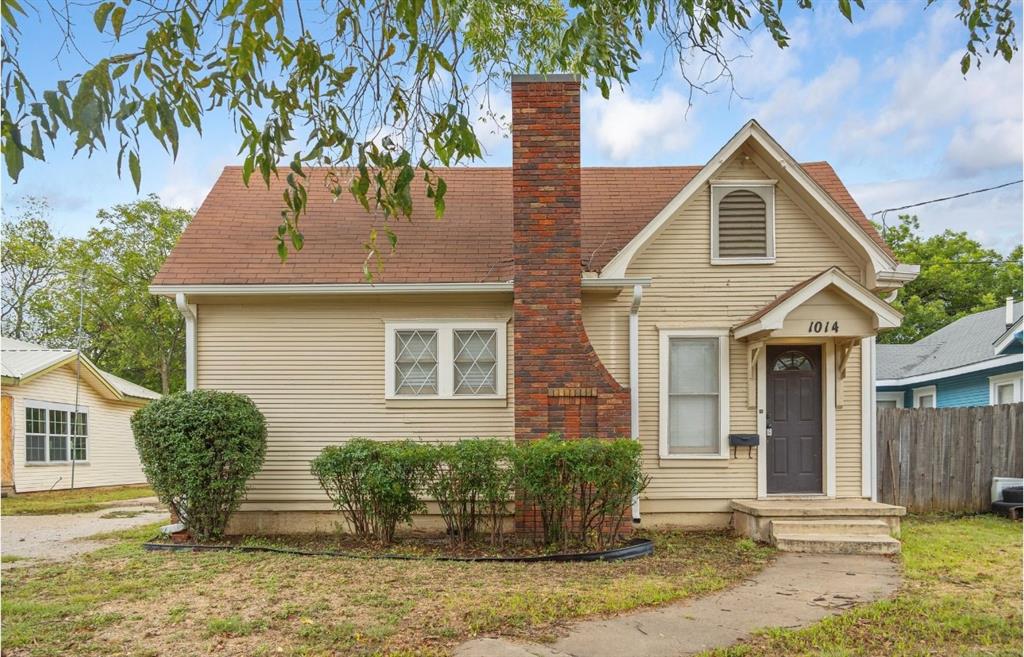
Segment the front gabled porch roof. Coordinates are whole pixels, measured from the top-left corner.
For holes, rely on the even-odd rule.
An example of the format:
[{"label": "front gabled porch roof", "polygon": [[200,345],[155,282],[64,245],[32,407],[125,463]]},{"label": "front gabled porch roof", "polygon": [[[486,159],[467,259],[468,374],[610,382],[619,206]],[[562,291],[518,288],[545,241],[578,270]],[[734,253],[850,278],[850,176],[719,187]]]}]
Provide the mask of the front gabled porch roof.
[{"label": "front gabled porch roof", "polygon": [[[899,327],[903,316],[870,291],[859,284],[836,267],[832,267],[795,285],[749,317],[732,328],[735,338],[749,340],[776,336],[795,337],[799,335],[814,335],[818,337],[860,338],[875,335],[878,330]],[[795,312],[816,296],[827,292],[837,293],[848,305],[861,312],[867,321],[842,321],[830,320],[829,316],[811,317],[812,324],[825,324],[820,332],[791,326]],[[799,317],[801,321],[807,318]]]}]

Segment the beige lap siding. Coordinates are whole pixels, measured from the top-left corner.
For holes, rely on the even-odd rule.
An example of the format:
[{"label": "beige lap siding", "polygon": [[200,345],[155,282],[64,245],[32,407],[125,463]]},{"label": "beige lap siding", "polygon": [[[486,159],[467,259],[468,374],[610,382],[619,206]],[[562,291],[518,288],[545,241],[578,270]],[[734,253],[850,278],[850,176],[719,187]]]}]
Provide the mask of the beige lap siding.
[{"label": "beige lap siding", "polygon": [[513,435],[511,324],[507,332],[507,402],[487,400],[385,401],[385,320],[409,320],[510,319],[511,295],[447,295],[330,297],[198,300],[198,387],[235,391],[251,396],[268,420],[268,451],[264,467],[252,480],[245,509],[329,509],[328,501],[309,472],[309,463],[324,446],[341,444],[353,437],[393,440],[445,441],[476,437],[509,437]]},{"label": "beige lap siding", "polygon": [[[79,403],[88,414],[88,463],[75,463],[75,488],[145,483],[130,425],[131,416],[143,403],[115,401],[100,396],[84,379],[79,388]],[[73,365],[66,365],[41,375],[22,385],[5,387],[5,392],[13,396],[14,470],[16,492],[27,492],[69,488],[71,484],[71,463],[26,463],[25,430],[25,416],[26,400],[68,405],[75,404],[76,378]]]},{"label": "beige lap siding", "polygon": [[[685,520],[684,512],[699,522],[705,522],[710,512],[726,514],[730,499],[757,497],[757,467],[756,450],[748,460],[745,447],[727,461],[659,459],[659,329],[730,329],[797,283],[836,265],[855,280],[863,282],[863,269],[848,246],[841,246],[782,189],[776,188],[775,203],[776,263],[768,265],[710,265],[710,192],[708,187],[698,192],[628,268],[627,276],[650,277],[653,284],[644,290],[639,322],[640,428],[646,468],[653,478],[640,507],[649,519]],[[860,497],[861,491],[860,347],[851,355],[844,391],[844,407],[836,411],[837,496]],[[584,302],[584,321],[597,353],[621,382],[628,382],[628,317],[632,294],[625,292],[615,298],[588,296]],[[746,343],[730,339],[730,433],[757,432],[757,412],[747,404]],[[729,165],[720,178],[752,180],[778,177],[764,172],[748,161]],[[727,521],[728,515],[719,515],[719,521]]]}]

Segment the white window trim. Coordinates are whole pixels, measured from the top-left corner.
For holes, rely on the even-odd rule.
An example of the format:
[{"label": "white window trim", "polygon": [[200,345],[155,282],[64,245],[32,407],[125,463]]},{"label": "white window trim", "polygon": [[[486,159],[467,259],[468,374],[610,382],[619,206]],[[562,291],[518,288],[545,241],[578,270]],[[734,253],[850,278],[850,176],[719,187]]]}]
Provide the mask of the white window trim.
[{"label": "white window trim", "polygon": [[989,376],[989,405],[998,405],[997,388],[1002,385],[1013,384],[1013,403],[1022,401],[1022,372],[1010,372],[1004,374]]},{"label": "white window trim", "polygon": [[[507,320],[406,320],[385,322],[385,400],[461,400],[502,399],[506,398],[507,364]],[[438,380],[437,394],[423,395],[395,394],[395,332],[400,330],[416,330],[437,331],[438,341]],[[495,330],[496,342],[496,390],[496,394],[454,395],[454,332],[458,330]]]},{"label": "white window trim", "polygon": [[904,408],[905,398],[905,393],[902,391],[880,391],[876,393],[876,403],[882,401],[896,401],[896,408]]},{"label": "white window trim", "polygon": [[[732,181],[711,184],[711,265],[749,265],[772,264],[776,261],[775,240],[775,181]],[[760,196],[766,203],[766,257],[719,257],[718,233],[719,215],[719,203],[723,197],[729,193],[738,190],[750,191]]]},{"label": "white window trim", "polygon": [[[89,463],[89,455],[91,442],[89,434],[89,406],[43,401],[26,399],[24,403],[25,412],[22,421],[22,429],[24,437],[24,448],[21,455],[26,465],[31,466],[40,466],[69,464],[74,460],[75,464]],[[50,425],[49,410],[64,411],[83,414],[87,415],[86,435],[86,452],[84,459],[50,460]],[[29,408],[41,409],[45,411],[46,433],[42,434],[33,433],[30,435],[45,435],[44,443],[46,459],[42,461],[28,461],[27,456],[27,440],[29,433],[27,429],[27,412]],[[69,414],[68,421],[68,432],[64,435],[66,442],[67,452],[70,458],[73,452],[71,441],[72,422]]]},{"label": "white window trim", "polygon": [[[729,329],[660,329],[659,334],[659,454],[661,459],[674,460],[721,460],[728,459],[729,410]],[[669,352],[671,338],[719,338],[719,450],[717,454],[673,454],[669,452],[669,402],[668,398],[669,384]]]},{"label": "white window trim", "polygon": [[932,395],[933,399],[933,406],[930,408],[938,408],[938,398],[935,384],[928,386],[920,387],[912,389],[913,404],[913,408],[921,408],[919,405],[919,399],[923,396]]}]

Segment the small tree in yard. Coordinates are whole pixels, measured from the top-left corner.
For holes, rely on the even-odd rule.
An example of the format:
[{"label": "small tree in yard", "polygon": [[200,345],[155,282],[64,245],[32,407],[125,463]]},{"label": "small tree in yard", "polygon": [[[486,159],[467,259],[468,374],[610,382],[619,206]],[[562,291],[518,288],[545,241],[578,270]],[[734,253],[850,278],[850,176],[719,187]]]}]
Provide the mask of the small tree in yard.
[{"label": "small tree in yard", "polygon": [[242,501],[247,480],[262,467],[266,449],[266,425],[264,417],[250,398],[240,394],[208,390],[198,390],[166,396],[137,411],[132,418],[132,427],[145,474],[160,500],[175,512],[195,539],[201,542],[217,539],[222,536],[230,516]]}]

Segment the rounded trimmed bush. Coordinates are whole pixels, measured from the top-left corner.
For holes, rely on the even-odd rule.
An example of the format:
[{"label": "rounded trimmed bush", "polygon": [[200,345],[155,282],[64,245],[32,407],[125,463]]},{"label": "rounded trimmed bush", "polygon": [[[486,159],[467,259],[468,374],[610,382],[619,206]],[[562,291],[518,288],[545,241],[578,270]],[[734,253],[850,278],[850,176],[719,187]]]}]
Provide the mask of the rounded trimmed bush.
[{"label": "rounded trimmed bush", "polygon": [[229,518],[244,498],[246,481],[262,467],[266,449],[266,423],[264,417],[251,399],[241,394],[209,390],[196,390],[166,396],[138,410],[133,416],[131,422],[137,448],[147,478],[160,500],[173,510],[196,540],[207,541],[221,537]]}]

